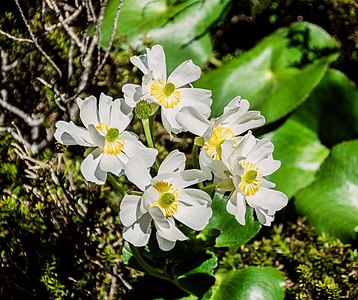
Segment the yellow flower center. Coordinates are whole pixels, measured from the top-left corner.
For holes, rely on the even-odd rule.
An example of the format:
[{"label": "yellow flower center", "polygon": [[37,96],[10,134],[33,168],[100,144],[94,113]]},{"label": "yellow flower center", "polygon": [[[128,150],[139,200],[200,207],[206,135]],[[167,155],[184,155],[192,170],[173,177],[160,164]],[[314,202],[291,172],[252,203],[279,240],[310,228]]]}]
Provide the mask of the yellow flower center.
[{"label": "yellow flower center", "polygon": [[261,180],[263,176],[262,175],[258,173],[258,169],[255,164],[253,164],[249,162],[240,162],[240,165],[244,168],[244,172],[242,176],[241,177],[241,181],[238,186],[239,190],[246,195],[251,196],[253,196],[258,190],[260,186],[262,186]]},{"label": "yellow flower center", "polygon": [[119,130],[116,128],[109,128],[109,126],[107,123],[106,125],[102,122],[96,126],[96,129],[105,137],[105,141],[103,151],[104,154],[118,155],[123,149],[125,142],[124,140],[120,138]]},{"label": "yellow flower center", "polygon": [[154,185],[154,188],[158,191],[160,195],[156,202],[153,203],[149,206],[156,206],[160,208],[166,218],[171,216],[177,211],[179,204],[178,198],[179,198],[177,189],[176,189],[170,184],[166,182],[159,182]]},{"label": "yellow flower center", "polygon": [[209,140],[204,144],[204,148],[207,152],[209,156],[216,160],[220,160],[221,158],[221,144],[227,140],[233,140],[235,139],[235,135],[233,131],[229,128],[219,126],[214,128],[213,132]]},{"label": "yellow flower center", "polygon": [[175,89],[175,85],[173,83],[169,82],[166,83],[163,78],[159,78],[155,80],[154,80],[151,86],[150,93],[150,95],[157,99],[157,101],[167,108],[172,108],[178,104],[181,100],[181,96],[180,92]]}]

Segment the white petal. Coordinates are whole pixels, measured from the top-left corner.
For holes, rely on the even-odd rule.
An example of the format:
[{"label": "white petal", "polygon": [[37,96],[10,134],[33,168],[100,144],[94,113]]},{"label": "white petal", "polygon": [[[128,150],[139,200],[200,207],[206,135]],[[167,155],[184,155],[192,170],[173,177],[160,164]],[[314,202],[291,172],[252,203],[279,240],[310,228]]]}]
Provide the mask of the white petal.
[{"label": "white petal", "polygon": [[141,157],[133,156],[135,157],[131,157],[125,167],[128,180],[135,184],[138,188],[144,191],[150,184],[151,177],[145,163]]},{"label": "white petal", "polygon": [[148,68],[147,59],[145,55],[140,55],[142,56],[134,56],[130,58],[130,60],[134,66],[135,65],[139,69],[145,74],[149,73],[148,72]]},{"label": "white petal", "polygon": [[208,194],[199,190],[190,189],[186,190],[185,189],[185,193],[181,193],[181,197],[180,204],[177,211],[174,215],[176,219],[189,227],[197,231],[202,230],[206,227],[212,215],[212,211],[210,206],[211,200]]},{"label": "white petal", "polygon": [[267,139],[265,138],[261,140],[257,140],[256,143],[255,147],[249,152],[247,156],[247,160],[254,164],[257,164],[258,162],[272,154],[274,148],[273,144]]},{"label": "white petal", "polygon": [[154,219],[158,234],[165,239],[175,242],[175,241],[180,240],[182,241],[187,239],[187,237],[175,226],[175,222],[173,218],[166,218],[167,222],[165,227],[162,226],[163,222],[158,222],[153,218]]},{"label": "white petal", "polygon": [[183,107],[179,112],[176,117],[176,120],[181,127],[190,132],[198,136],[203,136],[206,131],[210,125],[210,123],[207,118],[206,118],[199,112],[191,107]]},{"label": "white petal", "polygon": [[130,227],[125,227],[123,230],[123,238],[132,244],[137,247],[142,247],[148,244],[149,238],[150,238],[151,228],[151,223],[152,219],[150,215],[146,213],[136,222]]},{"label": "white petal", "polygon": [[250,129],[256,128],[261,126],[264,125],[265,121],[264,117],[258,112],[256,111],[250,111],[241,116],[240,112],[233,114],[228,118],[226,120],[229,125],[230,123],[230,127],[236,135],[242,134],[244,132]]},{"label": "white petal", "polygon": [[82,121],[86,128],[88,128],[88,125],[92,124],[96,127],[99,123],[98,112],[97,103],[97,99],[93,96],[88,96],[82,103],[80,111],[80,117]]},{"label": "white petal", "polygon": [[238,146],[237,146],[235,151],[237,151],[236,155],[239,156],[247,157],[248,155],[256,145],[256,139],[252,134],[250,130],[239,142]]},{"label": "white petal", "polygon": [[96,145],[102,149],[104,148],[105,141],[105,137],[98,132],[98,131],[93,124],[89,124],[91,125],[88,125],[88,129],[90,136],[94,143]]},{"label": "white petal", "polygon": [[212,200],[210,196],[205,192],[201,190],[195,189],[187,188],[181,191],[180,192],[180,202],[183,202],[189,205],[198,205],[202,206],[209,207],[211,206]]},{"label": "white petal", "polygon": [[234,141],[230,140],[226,140],[221,146],[221,151],[222,149],[221,155],[221,159],[223,163],[227,168],[228,170],[232,171],[233,167],[233,161],[229,158],[231,158],[233,153]]},{"label": "white petal", "polygon": [[143,214],[143,213],[140,209],[140,201],[141,197],[140,196],[132,195],[125,195],[121,202],[120,207],[120,219],[122,224],[126,227],[128,227],[134,224]]},{"label": "white petal", "polygon": [[116,155],[104,154],[103,155],[99,165],[102,170],[106,172],[110,172],[118,176],[121,176],[124,172],[124,165]]},{"label": "white petal", "polygon": [[159,79],[157,78],[162,78],[166,81],[166,64],[164,51],[162,46],[160,45],[154,45],[151,49],[147,49],[147,55],[148,69],[153,72],[153,74],[154,78]]},{"label": "white petal", "polygon": [[283,193],[279,191],[274,190],[263,187],[261,187],[255,194],[254,196],[246,196],[246,200],[249,205],[255,208],[256,207],[260,207],[266,210],[267,210],[268,214],[273,215],[276,211],[280,210],[287,205],[288,201],[288,200],[287,196]]},{"label": "white petal", "polygon": [[130,158],[135,156],[137,157],[141,157],[146,167],[148,168],[152,166],[158,153],[158,150],[153,148],[148,148],[144,146],[141,142],[136,139],[133,139],[133,135],[132,135],[128,132],[124,132],[122,137],[125,142],[124,149],[123,147],[123,152]]},{"label": "white petal", "polygon": [[[161,109],[161,113],[163,124],[163,125],[167,130],[169,132],[173,132],[171,133],[177,134],[184,131],[185,130],[176,120],[176,116],[177,116],[179,112],[179,108],[175,107],[170,109],[163,107]],[[164,125],[164,122],[166,122],[170,124],[169,126],[169,130],[165,127],[169,125]]]},{"label": "white petal", "polygon": [[123,91],[125,101],[127,104],[129,106],[133,108],[135,107],[137,103],[140,99],[141,95],[141,86],[134,84],[124,84],[122,88],[122,93]]},{"label": "white petal", "polygon": [[160,174],[176,172],[182,172],[185,168],[185,163],[186,159],[185,154],[181,152],[178,150],[172,150],[174,151],[170,152],[161,164],[157,174],[161,175]]},{"label": "white petal", "polygon": [[[149,210],[150,205],[157,201],[159,199],[160,195],[158,191],[152,186],[150,186],[144,193],[142,197],[142,210],[144,211]],[[155,213],[159,213],[157,214],[162,215],[161,211],[157,212]]]},{"label": "white petal", "polygon": [[99,101],[99,121],[105,123],[103,124],[108,124],[110,121],[110,112],[111,106],[113,102],[112,100],[113,98],[104,94],[105,93],[101,93]]},{"label": "white petal", "polygon": [[227,203],[226,208],[227,212],[235,216],[236,220],[242,225],[246,224],[245,216],[246,212],[246,205],[245,201],[243,197],[239,192],[235,191],[231,196]]},{"label": "white petal", "polygon": [[180,189],[180,188],[184,188],[204,181],[208,179],[207,173],[197,169],[193,169],[189,170],[185,170],[176,176],[172,181],[173,186]]},{"label": "white petal", "polygon": [[83,101],[82,99],[78,97],[76,100],[77,106],[78,104],[79,109],[81,109]]},{"label": "white petal", "polygon": [[185,85],[191,82],[195,81],[200,78],[201,72],[201,71],[200,67],[196,66],[191,60],[186,60],[188,61],[185,61],[176,68],[171,74],[168,79],[168,81],[173,83],[176,87],[180,87]]},{"label": "white petal", "polygon": [[85,129],[85,128],[77,126],[72,122],[58,121],[56,124],[56,130],[54,134],[55,139],[59,142],[65,145],[74,145],[89,146],[87,147],[93,146],[93,143],[90,137],[89,131]]},{"label": "white petal", "polygon": [[273,158],[271,154],[268,157],[268,158],[262,160],[258,163],[257,164],[258,169],[259,167],[259,171],[264,177],[273,173],[278,169],[280,168],[281,164],[282,163],[278,160],[273,160]]},{"label": "white petal", "polygon": [[163,251],[169,251],[173,249],[176,243],[177,242],[170,241],[160,236],[160,234],[157,230],[156,235],[156,237],[158,242],[159,248]]},{"label": "white petal", "polygon": [[249,108],[249,103],[246,99],[242,99],[242,101],[240,96],[238,96],[234,98],[225,106],[223,113],[224,116],[232,110],[234,110],[239,107],[243,110],[247,111]]},{"label": "white petal", "polygon": [[273,220],[274,220],[274,216],[272,215],[267,214],[267,212],[259,207],[255,207],[255,209],[256,215],[260,223],[266,226],[270,226]]},{"label": "white petal", "polygon": [[97,148],[84,159],[81,165],[81,171],[84,177],[87,181],[93,182],[97,184],[104,184],[106,180],[107,176],[107,173],[100,169],[99,164],[102,157],[102,153],[101,149]]},{"label": "white petal", "polygon": [[212,179],[212,170],[210,167],[212,160],[208,154],[207,154],[206,150],[202,148],[199,155],[199,162],[200,168],[206,175],[209,181],[210,180]]},{"label": "white petal", "polygon": [[127,115],[122,112],[121,107],[121,99],[116,99],[113,103],[111,107],[110,124],[110,126],[118,129],[120,133],[122,133],[130,123],[132,115]]},{"label": "white petal", "polygon": [[211,111],[210,106],[211,108],[212,102],[211,96],[212,94],[210,90],[209,90],[197,88],[180,88],[178,89],[177,89],[180,93],[182,100],[184,106],[193,106],[196,104],[200,104],[207,107],[199,111],[203,114],[203,115],[207,117],[210,115]]}]

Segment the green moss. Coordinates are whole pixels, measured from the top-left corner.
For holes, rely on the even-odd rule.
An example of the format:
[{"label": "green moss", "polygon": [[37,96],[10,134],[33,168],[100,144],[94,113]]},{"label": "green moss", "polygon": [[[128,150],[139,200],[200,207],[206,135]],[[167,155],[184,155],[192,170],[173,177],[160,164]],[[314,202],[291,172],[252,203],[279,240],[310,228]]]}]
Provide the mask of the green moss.
[{"label": "green moss", "polygon": [[286,275],[286,281],[287,285],[286,294],[286,299],[354,299],[358,297],[358,293],[356,289],[358,282],[356,271],[358,264],[358,258],[357,251],[352,248],[351,245],[344,244],[338,240],[333,240],[326,236],[319,236],[315,235],[313,228],[305,224],[302,219],[298,219],[297,223],[285,225],[275,226],[270,232],[269,237],[264,237],[239,248],[238,251],[226,252],[221,261],[221,267],[230,270],[234,270],[250,266],[272,266],[278,269]]}]

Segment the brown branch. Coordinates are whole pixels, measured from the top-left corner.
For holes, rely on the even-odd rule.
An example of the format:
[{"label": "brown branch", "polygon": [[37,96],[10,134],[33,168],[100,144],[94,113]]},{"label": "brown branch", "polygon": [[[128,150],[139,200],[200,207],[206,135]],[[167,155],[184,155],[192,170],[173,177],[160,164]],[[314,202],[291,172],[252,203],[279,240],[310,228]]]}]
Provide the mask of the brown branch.
[{"label": "brown branch", "polygon": [[[121,9],[123,4],[123,0],[120,0],[118,5],[114,21],[113,25],[109,42],[108,46],[103,59],[101,63],[99,65],[95,72],[95,76],[96,78],[103,67],[107,60],[111,49],[113,44],[114,36],[117,28],[118,22],[119,17]],[[99,64],[99,61],[98,62]]]},{"label": "brown branch", "polygon": [[31,37],[33,42],[37,48],[44,56],[50,63],[55,69],[59,74],[61,78],[62,76],[62,72],[60,69],[47,53],[43,50],[39,44],[38,45],[37,39],[32,31],[30,26],[26,19],[22,9],[20,5],[18,0],[15,0],[15,2],[20,12],[22,18],[26,26]]},{"label": "brown branch", "polygon": [[34,41],[30,39],[23,38],[19,38],[12,35],[0,29],[0,34],[1,34],[11,39],[19,42],[23,42],[34,43]]}]

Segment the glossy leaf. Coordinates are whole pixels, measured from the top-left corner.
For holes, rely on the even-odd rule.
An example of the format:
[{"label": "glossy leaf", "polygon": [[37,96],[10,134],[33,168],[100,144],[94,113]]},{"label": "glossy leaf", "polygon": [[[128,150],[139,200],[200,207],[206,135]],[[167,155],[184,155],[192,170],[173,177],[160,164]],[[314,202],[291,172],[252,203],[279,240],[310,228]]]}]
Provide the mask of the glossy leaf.
[{"label": "glossy leaf", "polygon": [[329,147],[345,140],[358,138],[358,89],[354,85],[342,72],[331,69],[327,72],[320,83],[308,99],[297,112],[297,119],[304,123],[312,130],[317,132],[322,142]]},{"label": "glossy leaf", "polygon": [[298,193],[295,200],[296,207],[299,213],[307,217],[308,221],[316,228],[319,233],[326,233],[345,241],[356,238],[358,229],[358,139],[352,141],[344,142],[332,148],[330,155],[325,161],[317,175],[317,179],[310,185]]},{"label": "glossy leaf", "polygon": [[213,211],[213,215],[207,227],[221,230],[221,234],[217,237],[215,247],[223,247],[236,248],[240,246],[245,244],[258,233],[261,227],[258,221],[254,221],[253,214],[253,210],[251,207],[247,207],[246,220],[246,225],[244,226],[239,224],[233,215],[230,215],[226,210],[227,197],[223,197],[221,194],[216,194],[213,200],[212,207]]},{"label": "glossy leaf", "polygon": [[321,165],[329,153],[329,149],[321,144],[317,133],[310,128],[294,114],[286,120],[284,124],[276,130],[267,135],[272,141],[275,146],[274,154],[274,158],[281,161],[281,166],[276,172],[269,176],[269,180],[276,184],[275,189],[282,191],[290,198],[296,194],[301,189],[307,186],[314,180],[315,176]]},{"label": "glossy leaf", "polygon": [[204,252],[197,253],[196,255],[185,261],[181,262],[174,271],[178,274],[180,274],[177,279],[178,284],[191,292],[201,298],[204,294],[215,282],[215,278],[213,275],[213,271],[217,264],[217,259],[216,255],[212,252],[208,251]]},{"label": "glossy leaf", "polygon": [[270,267],[260,268],[251,267],[231,272],[220,273],[216,274],[216,283],[212,290],[212,294],[209,300],[225,300],[229,299],[242,300],[252,299],[259,300],[277,300],[284,299],[284,291],[285,281],[283,276],[275,269]]},{"label": "glossy leaf", "polygon": [[[196,0],[176,1],[169,1],[161,0],[157,1],[147,0],[132,0],[130,1],[124,1],[119,20],[116,34],[125,36],[132,46],[141,46],[143,38],[148,38],[156,43],[162,44],[167,54],[167,60],[168,68],[171,70],[184,60],[191,59],[198,65],[202,65],[207,62],[209,55],[212,50],[212,44],[208,33],[208,28],[219,18],[223,11],[230,2],[229,0],[216,0],[200,1]],[[102,30],[102,46],[107,47],[114,20],[116,8],[118,4],[118,0],[111,0],[107,9]]]},{"label": "glossy leaf", "polygon": [[324,30],[317,26],[306,22],[292,23],[289,28],[282,28],[265,38],[252,49],[241,56],[202,77],[195,85],[197,87],[208,88],[213,91],[213,100],[212,113],[215,117],[221,114],[225,105],[232,99],[239,95],[249,100],[253,109],[261,110],[268,124],[288,114],[304,101],[322,78],[327,69],[329,63],[336,59],[336,43]]}]

